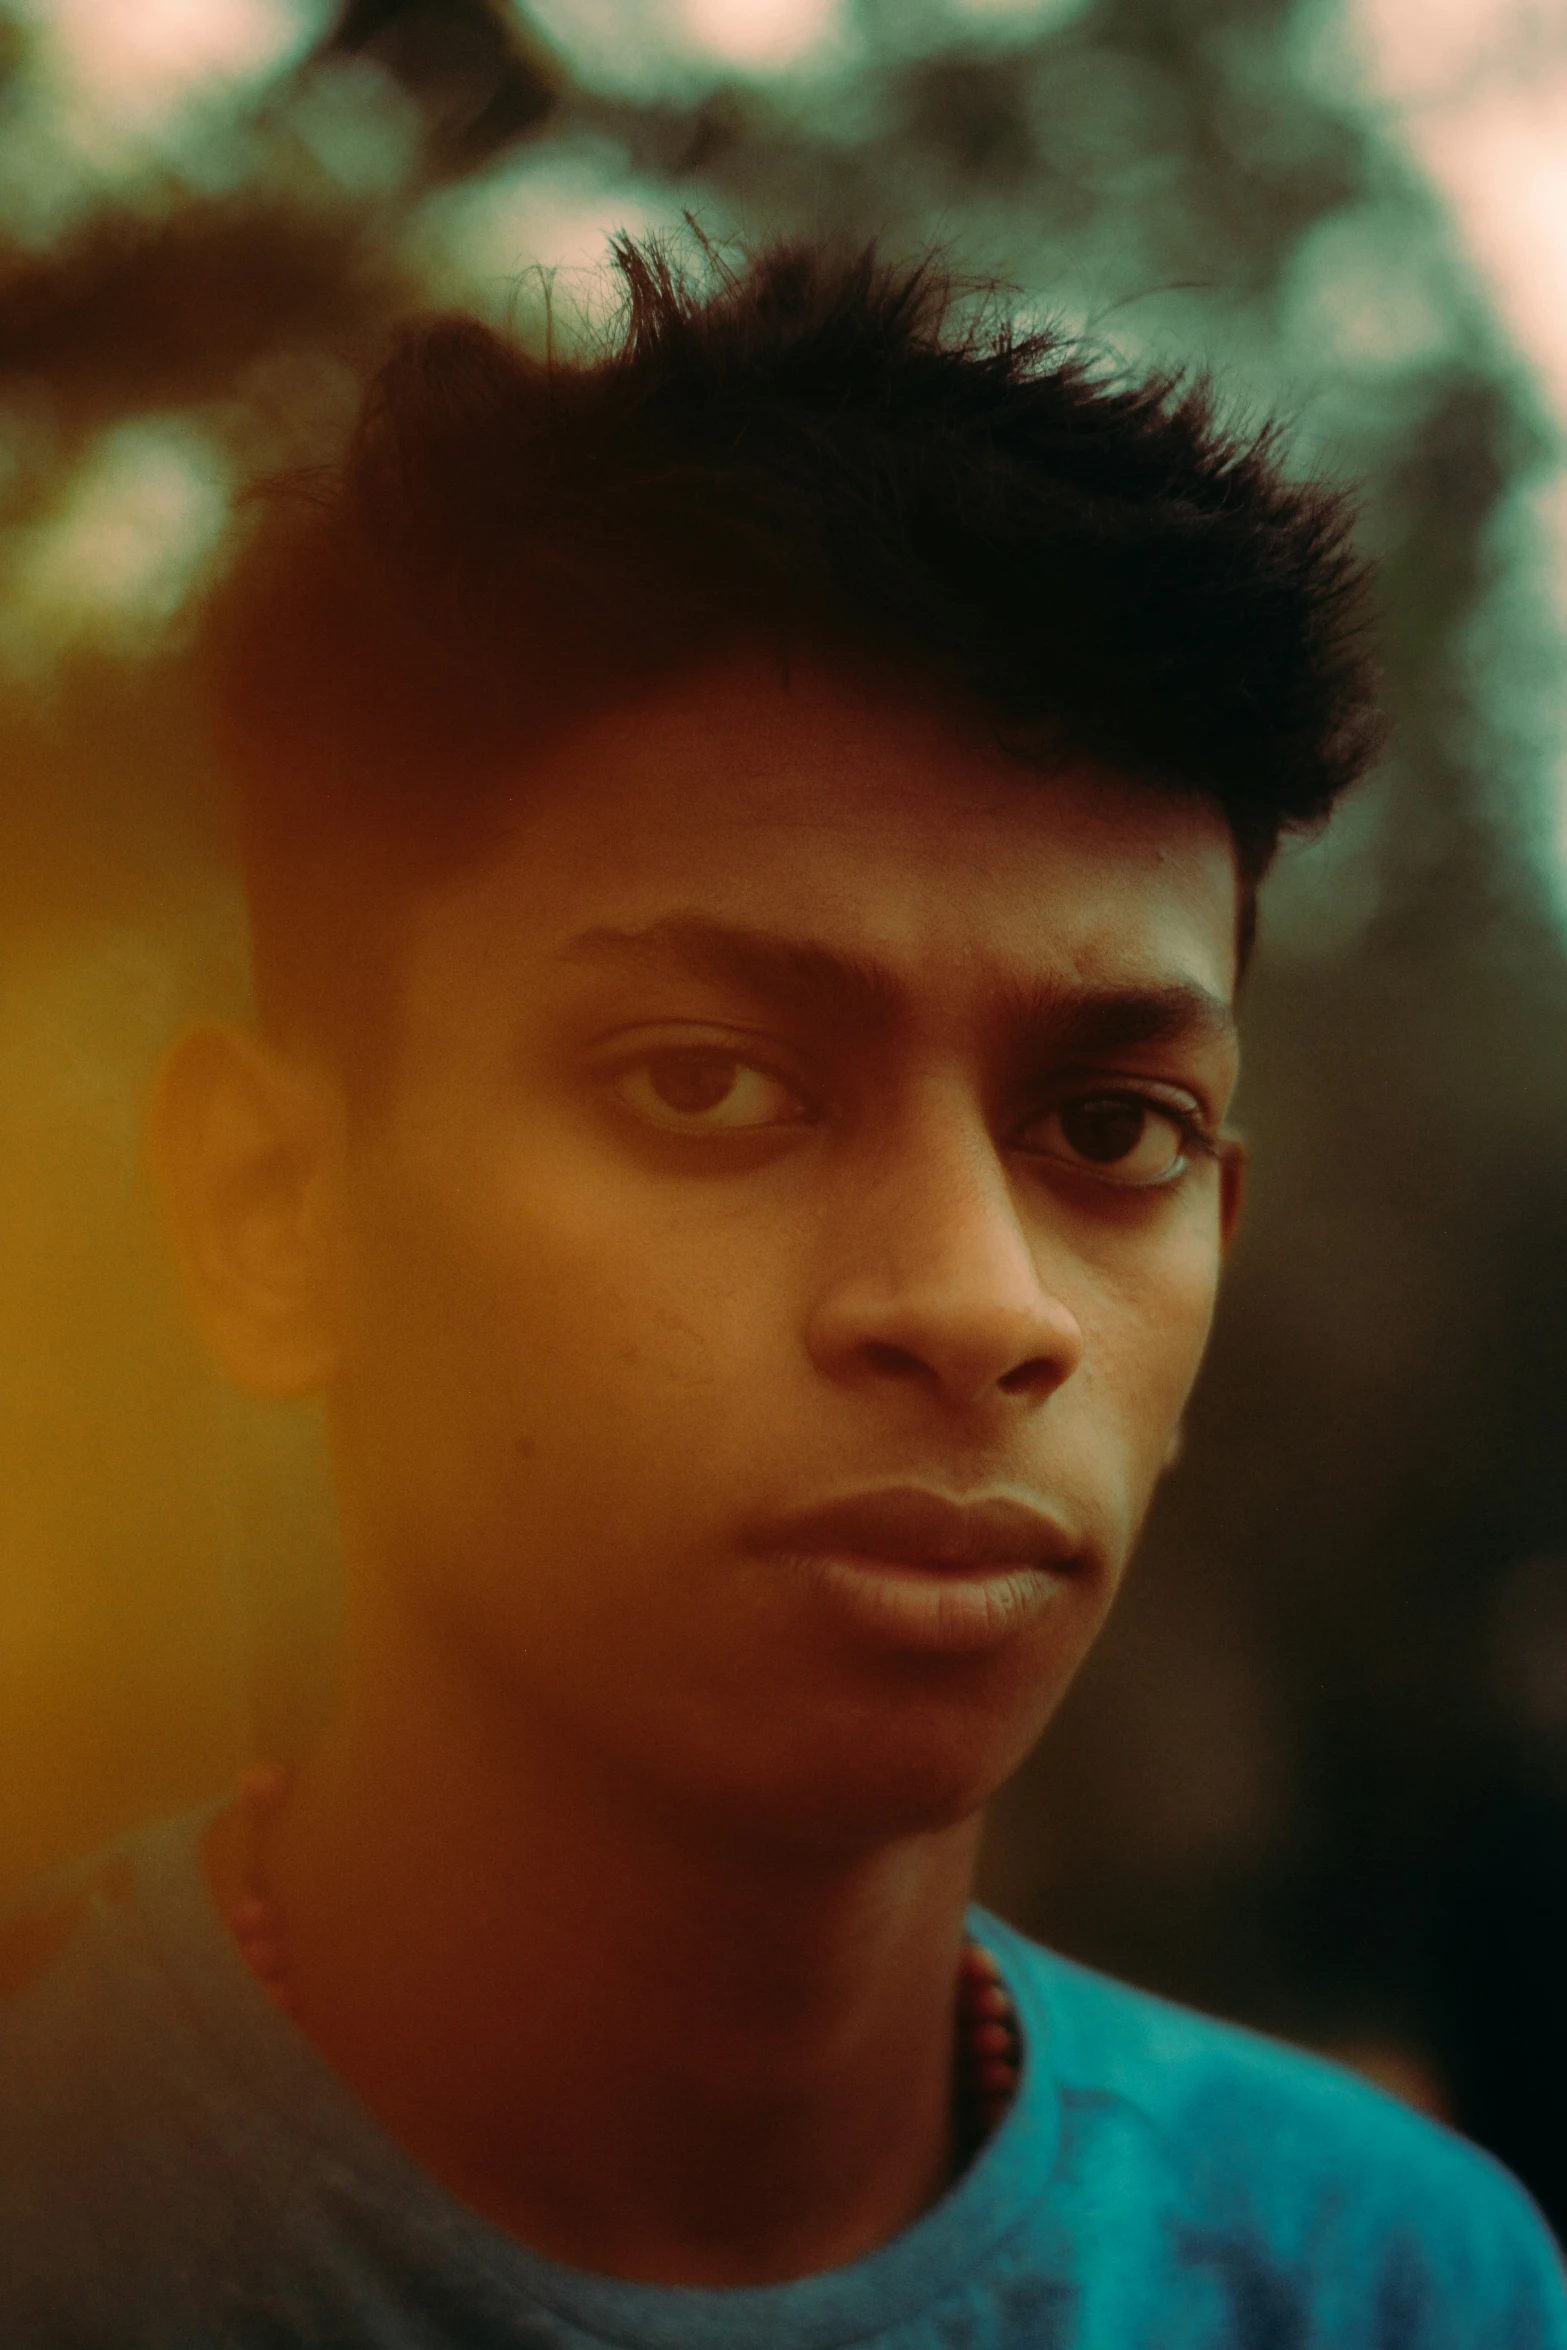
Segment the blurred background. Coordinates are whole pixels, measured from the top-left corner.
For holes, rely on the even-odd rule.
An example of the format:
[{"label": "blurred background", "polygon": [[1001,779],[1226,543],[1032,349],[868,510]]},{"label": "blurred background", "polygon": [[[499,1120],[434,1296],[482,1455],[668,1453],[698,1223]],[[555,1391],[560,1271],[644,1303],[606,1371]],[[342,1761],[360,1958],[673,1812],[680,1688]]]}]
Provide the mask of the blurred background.
[{"label": "blurred background", "polygon": [[145,1814],[217,1790],[247,1758],[297,1750],[330,1685],[333,1540],[314,1420],[222,1391],[179,1328],[137,1150],[140,1103],[159,1050],[187,1015],[245,1007],[241,913],[187,672],[191,604],[222,566],[232,501],[249,477],[329,450],[392,321],[428,306],[466,306],[526,336],[589,316],[607,233],[699,222],[719,239],[800,227],[932,242],[1131,361],[1211,360],[1243,407],[1288,415],[1300,461],[1364,483],[1367,540],[1382,556],[1394,748],[1330,834],[1289,854],[1270,889],[1247,1015],[1254,1200],[1189,1435],[1116,1623],[1043,1751],[996,1808],[987,1895],[1030,1931],[1148,1985],[1343,2054],[1500,2150],[1567,2227],[1567,328],[1567,0],[329,0],[0,0],[0,1891]]}]

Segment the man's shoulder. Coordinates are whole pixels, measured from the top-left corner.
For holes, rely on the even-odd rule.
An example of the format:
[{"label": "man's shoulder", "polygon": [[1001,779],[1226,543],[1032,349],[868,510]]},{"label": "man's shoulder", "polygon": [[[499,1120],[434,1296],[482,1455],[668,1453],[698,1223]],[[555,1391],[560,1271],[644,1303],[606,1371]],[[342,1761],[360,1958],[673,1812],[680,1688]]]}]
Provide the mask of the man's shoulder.
[{"label": "man's shoulder", "polygon": [[121,2122],[141,2141],[150,2135],[161,2107],[148,2093],[149,2081],[166,2085],[165,2103],[190,2085],[198,2069],[193,2054],[211,2054],[190,1990],[206,1963],[204,1942],[221,1942],[201,1876],[201,1838],[211,1807],[136,1826],[111,1844],[75,1861],[0,1905],[0,2145],[11,2146],[25,2130],[45,2132],[61,2121],[82,2136],[90,2123],[103,2143]]},{"label": "man's shoulder", "polygon": [[132,1863],[123,1849],[114,1848],[73,1863],[0,1902],[0,2020],[6,2017],[48,1977],[100,1907],[119,1908],[129,1899],[133,1884]]},{"label": "man's shoulder", "polygon": [[1003,1929],[1007,1970],[1048,2035],[1050,2068],[1065,2099],[1110,2102],[1136,2116],[1151,2141],[1178,2144],[1187,2159],[1194,2141],[1239,2150],[1260,2133],[1280,2164],[1329,2166],[1354,2147],[1396,2159],[1485,2175],[1515,2193],[1510,2175],[1470,2142],[1324,2055],[1188,2007],[1095,1970]]},{"label": "man's shoulder", "polygon": [[276,2200],[268,2174],[242,2157],[251,2118],[241,2114],[221,2056],[191,2005],[183,1979],[172,1969],[157,1881],[166,1867],[194,1868],[202,1813],[140,1829],[10,1903],[0,1918],[0,2341],[140,2341],[140,2303],[179,2314],[185,2295],[241,2269],[246,2230],[258,2237]]},{"label": "man's shoulder", "polygon": [[134,1893],[134,1868],[127,1851],[116,1847],[84,1859],[15,1894],[0,1909],[0,2080],[6,2090],[0,2108],[14,2118],[22,2111],[22,2075],[47,2067],[59,2082],[62,2064],[68,2067],[72,2043],[95,2040],[109,2019],[101,1961],[103,1924],[125,1910]]},{"label": "man's shoulder", "polygon": [[1538,2311],[1544,2330],[1499,2331],[1496,2340],[1567,2342],[1567,2303],[1559,2255],[1533,2202],[1512,2175],[1476,2145],[1330,2060],[1116,1981],[1003,1930],[996,1947],[1046,2049],[1044,2060],[1082,2140],[1117,2144],[1163,2212],[1166,2229],[1194,2255],[1265,2266],[1275,2275],[1314,2276],[1331,2293],[1353,2275],[1380,2277],[1379,2291],[1491,2311],[1500,2326],[1514,2309]]},{"label": "man's shoulder", "polygon": [[134,1837],[71,1865],[10,1899],[0,1913],[0,2205],[7,2207],[29,2179],[35,2187],[62,2163],[70,2170],[109,2148],[119,2134],[145,2133],[149,2117],[148,2073],[164,2050],[169,1992],[141,1919]]},{"label": "man's shoulder", "polygon": [[[10,1900],[0,1912],[0,2157],[14,2157],[26,2144],[36,2170],[57,2138],[74,2166],[121,2160],[128,2183],[144,2168],[140,2156],[187,2122],[193,2101],[213,2105],[227,2089],[223,2043],[210,2027],[201,1995],[208,1956],[203,1945],[221,1930],[205,1920],[199,1845],[208,1809],[147,1823]],[[18,2175],[15,2160],[0,2164],[0,2203]]]},{"label": "man's shoulder", "polygon": [[106,2164],[119,2169],[132,2186],[146,2171],[134,2138],[136,2109],[146,2101],[136,2053],[144,2038],[117,1928],[134,1896],[134,1871],[124,1851],[114,1850],[78,1864],[12,1898],[0,1916],[0,2257],[3,2261],[0,2314],[13,2327],[19,2322],[17,2300],[28,2313],[27,2280],[47,2249],[57,2268],[78,2263],[86,2251],[82,2227],[90,2185]]}]

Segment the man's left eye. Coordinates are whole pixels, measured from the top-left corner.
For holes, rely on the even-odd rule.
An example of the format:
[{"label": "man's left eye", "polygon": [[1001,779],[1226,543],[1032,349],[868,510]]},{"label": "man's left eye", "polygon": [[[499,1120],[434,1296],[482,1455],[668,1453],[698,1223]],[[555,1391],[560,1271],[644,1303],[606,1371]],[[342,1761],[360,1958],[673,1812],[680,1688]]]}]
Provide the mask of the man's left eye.
[{"label": "man's left eye", "polygon": [[1074,1097],[1034,1119],[1018,1137],[1021,1148],[1116,1184],[1151,1188],[1172,1181],[1184,1171],[1194,1138],[1191,1121],[1145,1096],[1129,1092],[1103,1092]]},{"label": "man's left eye", "polygon": [[805,1106],[791,1087],[773,1074],[730,1055],[709,1050],[682,1049],[650,1054],[618,1075],[615,1088],[627,1105],[651,1122],[670,1130],[697,1133],[737,1132],[799,1123],[806,1115]]}]

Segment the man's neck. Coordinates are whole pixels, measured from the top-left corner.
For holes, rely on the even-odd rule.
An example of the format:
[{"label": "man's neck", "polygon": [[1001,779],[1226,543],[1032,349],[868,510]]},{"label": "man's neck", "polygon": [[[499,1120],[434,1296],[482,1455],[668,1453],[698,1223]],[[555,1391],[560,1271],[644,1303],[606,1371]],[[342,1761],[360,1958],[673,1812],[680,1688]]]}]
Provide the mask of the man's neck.
[{"label": "man's neck", "polygon": [[[421,1705],[414,1688],[364,1687],[294,1785],[260,1856],[286,1935],[290,2001],[303,2029],[403,2146],[473,2207],[548,2255],[591,2269],[674,2284],[750,2285],[841,2266],[891,2237],[936,2199],[950,2174],[955,1981],[977,1824],[845,1854],[783,1852],[626,1805],[551,1754],[485,1737],[462,1712]],[[220,1835],[211,1860],[220,1890],[240,1864]]]}]

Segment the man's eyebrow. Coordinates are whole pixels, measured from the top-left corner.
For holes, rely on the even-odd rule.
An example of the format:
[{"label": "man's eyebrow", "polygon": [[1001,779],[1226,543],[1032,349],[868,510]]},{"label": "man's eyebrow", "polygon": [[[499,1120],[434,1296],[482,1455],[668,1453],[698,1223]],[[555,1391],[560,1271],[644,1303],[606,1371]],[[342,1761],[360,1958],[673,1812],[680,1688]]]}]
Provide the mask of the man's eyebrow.
[{"label": "man's eyebrow", "polygon": [[902,992],[893,976],[875,962],[814,942],[718,922],[700,915],[673,915],[636,930],[596,928],[581,932],[563,950],[563,960],[618,966],[629,971],[668,972],[671,967],[719,985],[737,987],[762,1000],[865,1025],[885,1025],[898,1007]]},{"label": "man's eyebrow", "polygon": [[[905,1003],[906,989],[884,965],[814,941],[800,940],[693,915],[671,915],[634,931],[603,927],[580,932],[562,951],[563,960],[658,973],[676,969],[723,986],[736,986],[762,1000],[865,1027],[888,1027]],[[1084,1058],[1154,1044],[1226,1045],[1234,1041],[1237,1025],[1229,1002],[1193,981],[1180,980],[1069,987],[1045,981],[1006,987],[987,1025],[1013,1039],[1047,1044],[1053,1054]]]},{"label": "man's eyebrow", "polygon": [[1054,1053],[1087,1059],[1136,1047],[1166,1044],[1218,1047],[1233,1046],[1238,1033],[1234,1007],[1223,997],[1191,980],[1065,989],[1050,985],[1016,991],[1002,1022],[1013,1033],[1047,1038]]}]

